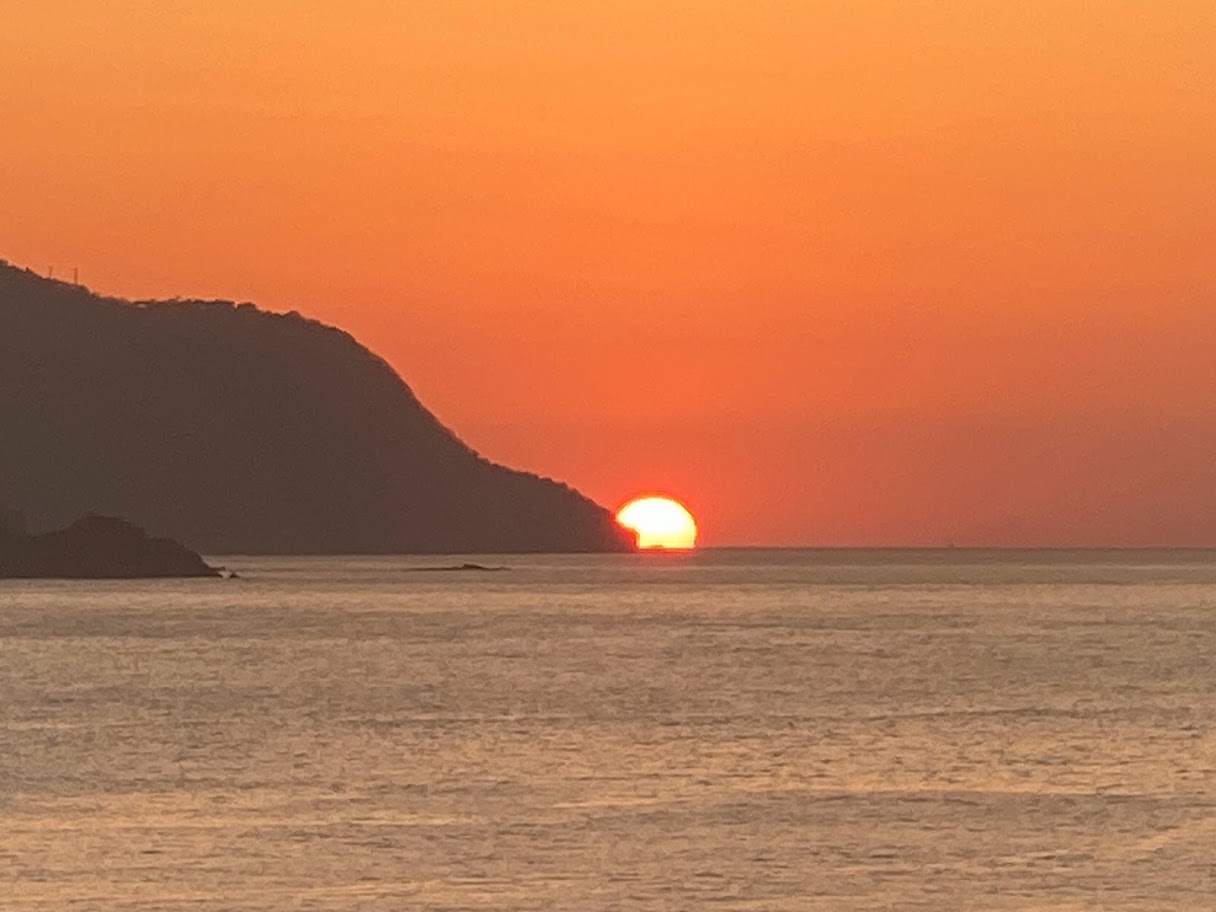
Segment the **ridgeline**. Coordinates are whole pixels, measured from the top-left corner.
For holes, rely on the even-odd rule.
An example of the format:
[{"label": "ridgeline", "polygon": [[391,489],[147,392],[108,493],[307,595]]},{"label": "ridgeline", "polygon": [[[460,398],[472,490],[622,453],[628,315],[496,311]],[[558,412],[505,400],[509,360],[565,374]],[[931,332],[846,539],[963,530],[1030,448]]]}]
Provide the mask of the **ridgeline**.
[{"label": "ridgeline", "polygon": [[431,414],[390,367],[344,332],[300,316],[267,313],[250,304],[210,301],[131,302],[94,295],[82,286],[50,280],[0,262],[0,499],[23,509],[33,529],[58,528],[84,512],[119,516],[206,553],[468,553],[624,551],[636,545],[609,512],[567,485],[492,463],[469,448]]}]

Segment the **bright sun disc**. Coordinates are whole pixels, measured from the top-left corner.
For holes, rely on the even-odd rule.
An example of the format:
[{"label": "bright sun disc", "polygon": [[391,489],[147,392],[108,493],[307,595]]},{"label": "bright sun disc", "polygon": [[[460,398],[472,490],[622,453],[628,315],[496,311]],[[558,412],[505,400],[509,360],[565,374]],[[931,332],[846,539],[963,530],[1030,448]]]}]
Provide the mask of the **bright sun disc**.
[{"label": "bright sun disc", "polygon": [[658,496],[647,496],[632,500],[618,511],[616,518],[621,525],[638,533],[638,548],[647,549],[689,550],[695,546],[697,533],[695,520],[686,508],[672,499]]}]

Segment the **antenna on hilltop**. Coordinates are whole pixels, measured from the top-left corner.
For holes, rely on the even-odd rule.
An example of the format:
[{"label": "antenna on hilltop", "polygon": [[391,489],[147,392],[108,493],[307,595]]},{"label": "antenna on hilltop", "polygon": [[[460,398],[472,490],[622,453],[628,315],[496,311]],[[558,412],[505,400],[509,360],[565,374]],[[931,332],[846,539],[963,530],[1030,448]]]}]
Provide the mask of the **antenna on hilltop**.
[{"label": "antenna on hilltop", "polygon": [[53,265],[48,267],[48,278],[53,278],[54,276],[54,267]]},{"label": "antenna on hilltop", "polygon": [[78,267],[73,267],[73,285],[79,285],[78,279],[78,275],[79,271]]}]

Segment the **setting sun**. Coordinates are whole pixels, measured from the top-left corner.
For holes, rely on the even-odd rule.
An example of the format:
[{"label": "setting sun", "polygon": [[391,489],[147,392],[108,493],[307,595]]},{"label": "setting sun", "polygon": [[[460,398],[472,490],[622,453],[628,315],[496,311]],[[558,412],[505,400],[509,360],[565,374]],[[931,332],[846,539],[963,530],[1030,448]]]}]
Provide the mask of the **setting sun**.
[{"label": "setting sun", "polygon": [[638,533],[638,546],[643,549],[687,550],[696,546],[697,528],[694,518],[684,506],[669,498],[658,496],[647,496],[632,500],[619,510],[616,517],[619,524]]}]

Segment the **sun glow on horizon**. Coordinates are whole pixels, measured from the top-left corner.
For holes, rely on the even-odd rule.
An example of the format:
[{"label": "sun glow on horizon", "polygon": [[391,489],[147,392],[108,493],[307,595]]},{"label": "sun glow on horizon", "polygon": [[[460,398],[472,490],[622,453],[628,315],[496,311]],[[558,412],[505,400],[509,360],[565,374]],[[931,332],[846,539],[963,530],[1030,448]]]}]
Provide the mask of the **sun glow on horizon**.
[{"label": "sun glow on horizon", "polygon": [[654,495],[649,495],[631,500],[618,511],[616,518],[621,525],[637,533],[639,549],[689,550],[695,547],[697,534],[696,522],[690,512],[681,504],[670,498]]}]

